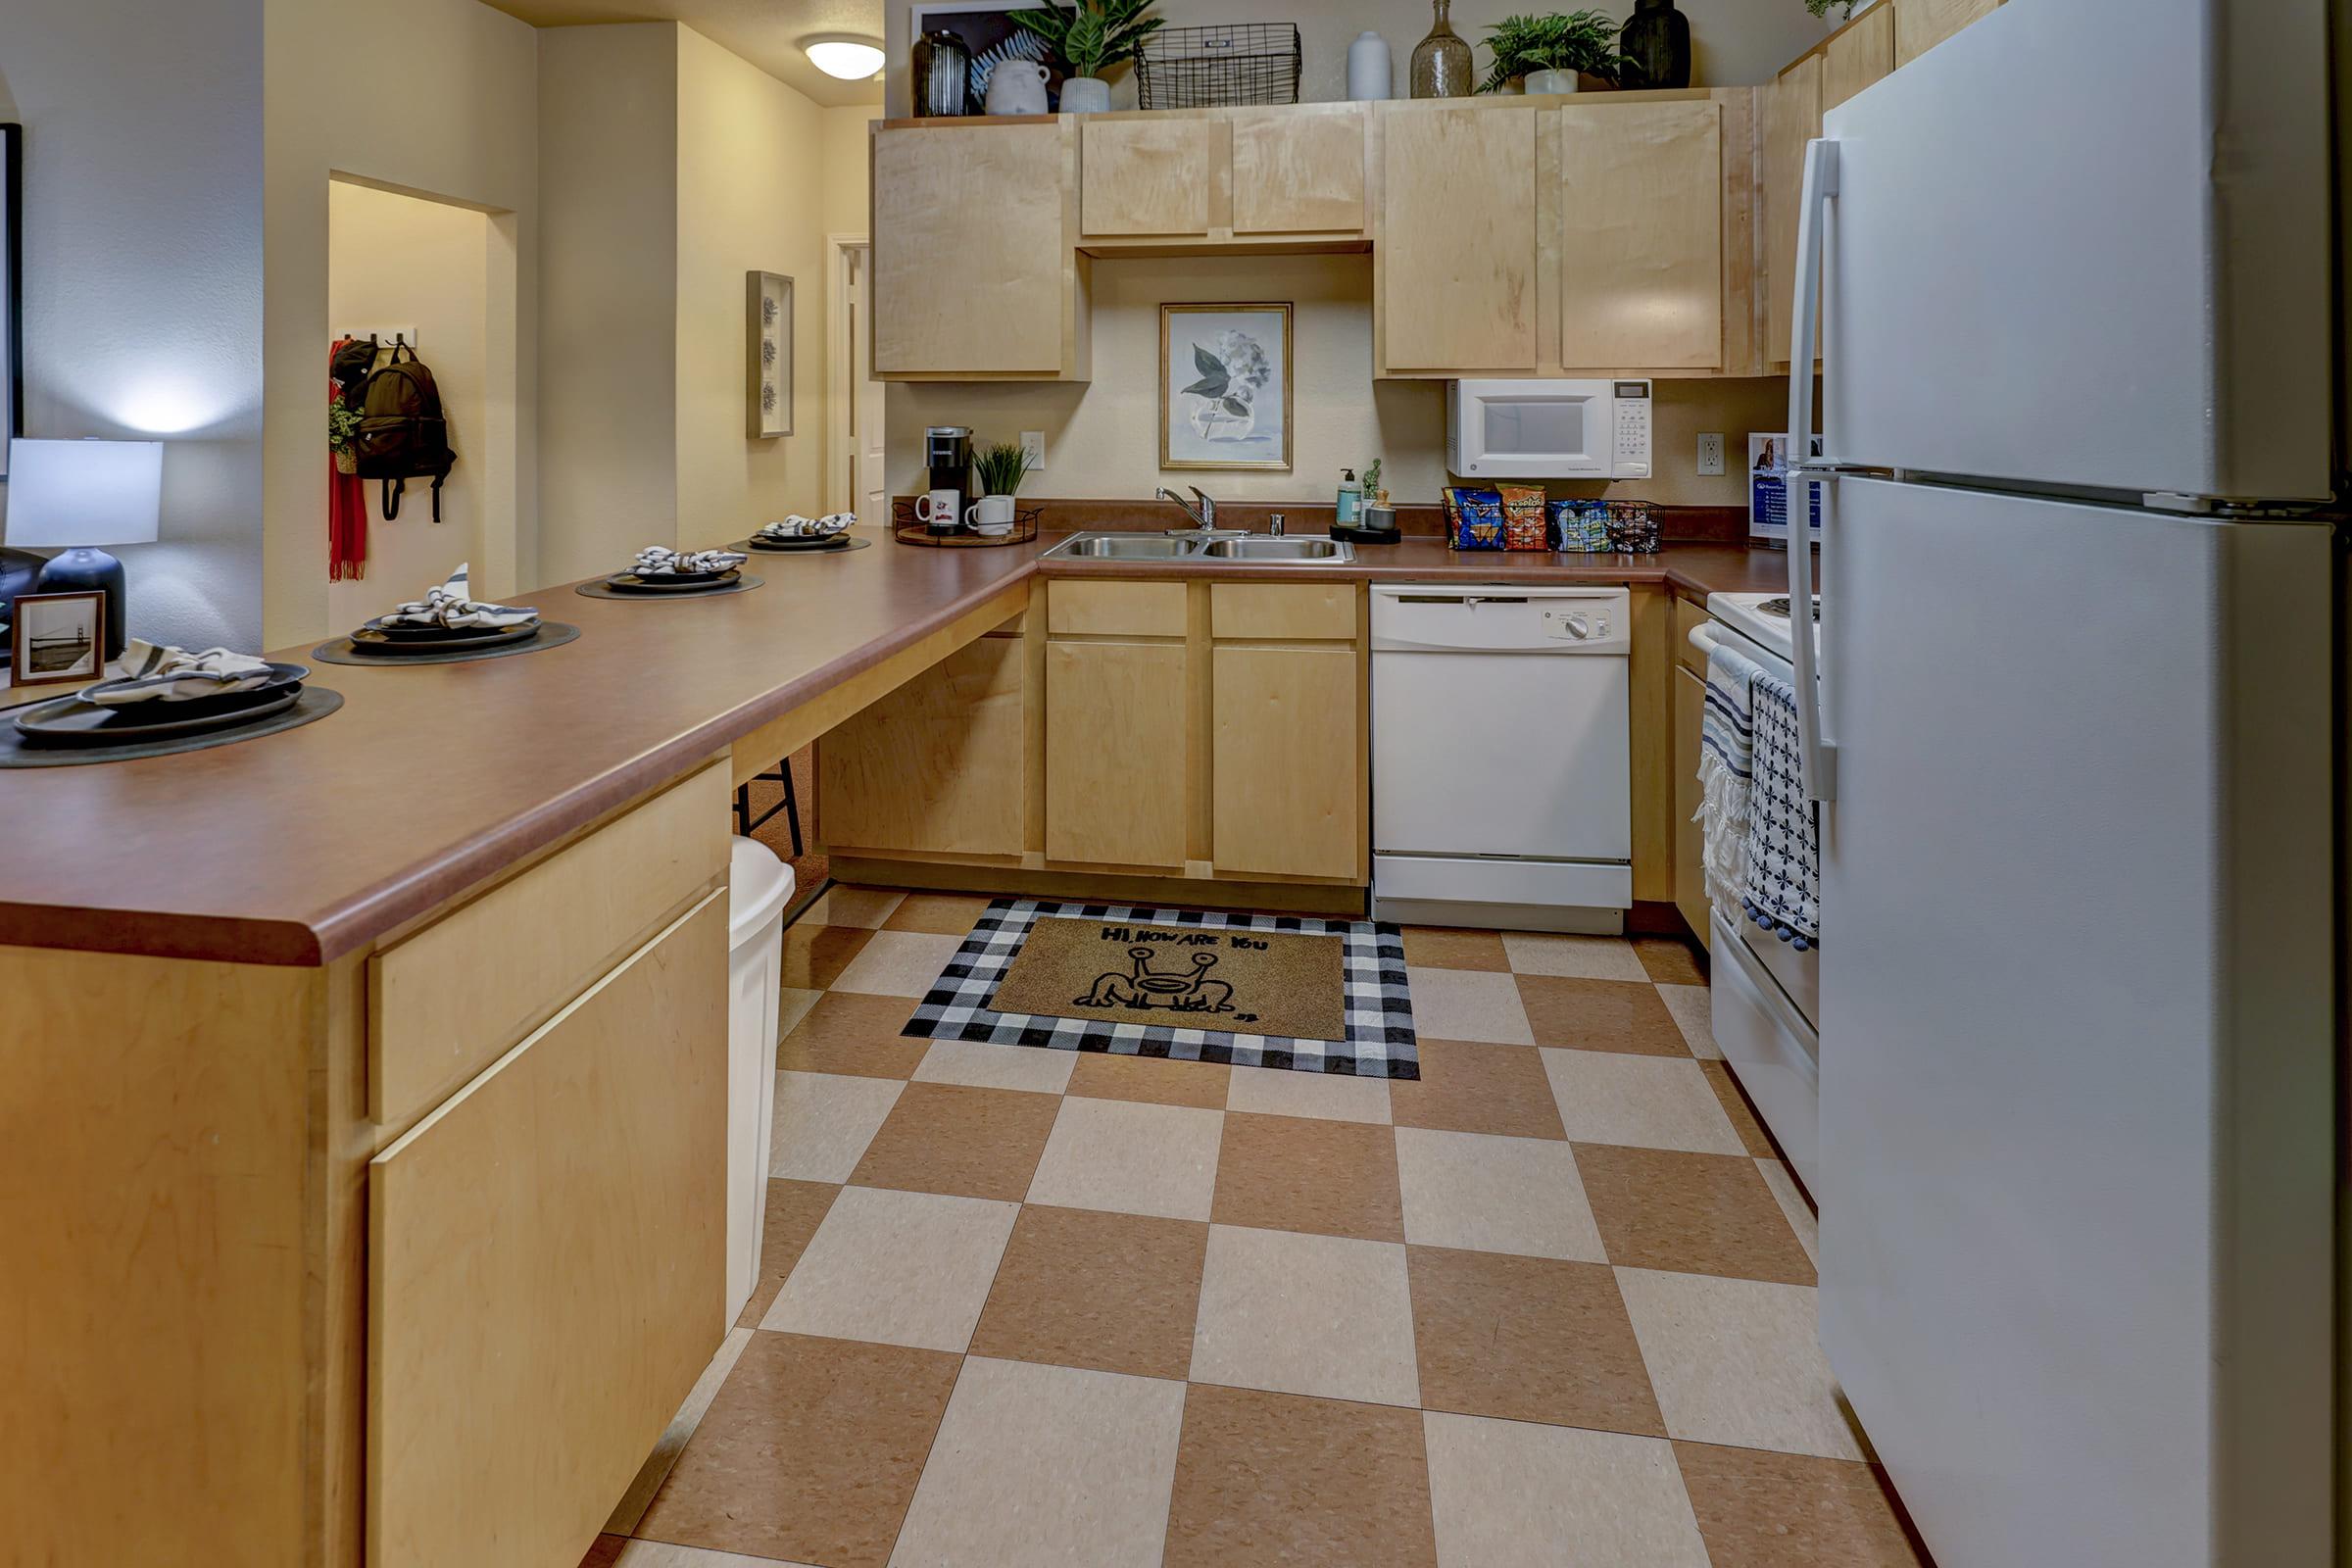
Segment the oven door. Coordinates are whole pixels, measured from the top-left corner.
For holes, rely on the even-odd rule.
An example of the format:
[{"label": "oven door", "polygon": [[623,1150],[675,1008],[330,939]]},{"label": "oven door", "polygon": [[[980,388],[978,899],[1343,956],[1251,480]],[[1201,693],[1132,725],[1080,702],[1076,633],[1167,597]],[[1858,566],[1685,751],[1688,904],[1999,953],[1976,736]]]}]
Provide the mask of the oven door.
[{"label": "oven door", "polygon": [[1466,479],[1494,480],[1529,478],[1607,478],[1611,475],[1616,422],[1611,382],[1592,380],[1467,380],[1456,383],[1452,402],[1454,473]]}]

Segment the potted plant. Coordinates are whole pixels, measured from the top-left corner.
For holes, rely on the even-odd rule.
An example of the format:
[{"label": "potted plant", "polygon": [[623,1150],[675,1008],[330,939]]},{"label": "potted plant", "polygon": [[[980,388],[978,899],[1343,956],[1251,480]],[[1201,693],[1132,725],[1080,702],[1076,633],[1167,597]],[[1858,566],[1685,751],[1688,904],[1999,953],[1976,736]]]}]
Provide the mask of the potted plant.
[{"label": "potted plant", "polygon": [[1525,77],[1525,91],[1536,94],[1575,92],[1580,72],[1614,83],[1625,62],[1617,50],[1618,24],[1605,14],[1592,9],[1563,15],[1510,16],[1489,28],[1488,46],[1494,61],[1479,90],[1489,93],[1501,91],[1512,78]]},{"label": "potted plant", "polygon": [[1108,86],[1100,74],[1107,67],[1136,59],[1143,41],[1162,24],[1164,18],[1147,14],[1154,0],[1078,0],[1066,6],[1048,0],[1041,8],[1012,11],[1008,16],[1015,24],[1042,37],[1068,73],[1061,89],[1060,110],[1071,113],[1104,112],[1109,108]]},{"label": "potted plant", "polygon": [[1020,443],[994,443],[981,448],[974,454],[973,469],[982,492],[968,520],[978,534],[1001,534],[1009,531],[1014,521],[1014,496],[1027,471],[1025,453]]}]

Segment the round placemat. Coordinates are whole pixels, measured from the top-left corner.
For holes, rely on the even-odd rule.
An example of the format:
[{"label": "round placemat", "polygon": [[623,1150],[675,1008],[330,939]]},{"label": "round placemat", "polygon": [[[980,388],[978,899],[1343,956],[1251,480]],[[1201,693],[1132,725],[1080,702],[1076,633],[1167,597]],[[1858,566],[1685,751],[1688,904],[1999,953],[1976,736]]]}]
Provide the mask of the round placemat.
[{"label": "round placemat", "polygon": [[585,597],[631,602],[659,602],[691,601],[751,591],[762,585],[763,579],[754,574],[745,574],[732,583],[696,590],[636,592],[614,589],[600,579],[575,585],[575,593]]},{"label": "round placemat", "polygon": [[13,723],[0,721],[0,768],[53,767],[155,758],[223,746],[270,735],[307,724],[335,712],[345,701],[339,692],[308,685],[292,707],[246,727],[201,732],[176,738],[163,737],[112,746],[29,747]]},{"label": "round placemat", "polygon": [[725,549],[770,560],[800,556],[817,558],[835,556],[869,547],[873,543],[870,539],[854,536],[845,536],[848,540],[847,544],[829,545],[825,548],[808,547],[795,547],[779,548],[758,545],[749,539],[728,545]]},{"label": "round placemat", "polygon": [[357,653],[347,635],[313,649],[310,656],[326,662],[369,668],[450,663],[514,657],[563,645],[580,637],[579,627],[565,623],[542,621],[537,636],[517,643],[481,649],[399,656]]}]

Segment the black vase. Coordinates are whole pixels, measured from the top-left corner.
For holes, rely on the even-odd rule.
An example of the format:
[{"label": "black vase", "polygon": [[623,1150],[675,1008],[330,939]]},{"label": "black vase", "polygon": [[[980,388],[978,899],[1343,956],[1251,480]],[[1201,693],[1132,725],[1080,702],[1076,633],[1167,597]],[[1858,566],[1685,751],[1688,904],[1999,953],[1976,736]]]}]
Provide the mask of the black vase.
[{"label": "black vase", "polygon": [[1621,30],[1620,51],[1631,62],[1625,71],[1626,86],[1668,89],[1690,86],[1692,65],[1689,19],[1675,8],[1674,0],[1636,0],[1636,9]]}]

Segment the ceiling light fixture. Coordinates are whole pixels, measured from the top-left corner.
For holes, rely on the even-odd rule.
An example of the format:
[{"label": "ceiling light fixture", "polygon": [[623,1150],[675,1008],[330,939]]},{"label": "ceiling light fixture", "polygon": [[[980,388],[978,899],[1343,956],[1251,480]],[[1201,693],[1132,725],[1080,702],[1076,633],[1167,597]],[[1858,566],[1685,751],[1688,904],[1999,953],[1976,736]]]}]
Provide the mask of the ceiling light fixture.
[{"label": "ceiling light fixture", "polygon": [[802,46],[812,64],[827,75],[844,80],[869,79],[881,71],[885,57],[883,49],[869,40],[853,37],[825,37],[808,41]]}]

